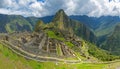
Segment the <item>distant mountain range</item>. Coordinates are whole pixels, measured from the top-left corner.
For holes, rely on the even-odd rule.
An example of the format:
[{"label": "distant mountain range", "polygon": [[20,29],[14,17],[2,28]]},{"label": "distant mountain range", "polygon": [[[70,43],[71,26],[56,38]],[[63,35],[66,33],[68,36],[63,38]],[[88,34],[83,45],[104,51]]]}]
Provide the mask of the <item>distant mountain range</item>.
[{"label": "distant mountain range", "polygon": [[27,30],[28,31],[32,31],[32,26],[24,17],[17,15],[6,15],[0,14],[0,32],[11,32],[9,33],[17,31],[22,31]]},{"label": "distant mountain range", "polygon": [[[103,16],[96,18],[98,17],[89,17],[85,15],[78,15],[80,16],[76,15],[76,17],[74,14],[73,16],[69,16],[70,18],[75,20],[79,21],[84,24],[88,27],[94,32],[97,37],[98,35],[98,37],[107,35],[113,32],[114,29],[117,24],[120,23],[120,17],[118,16]],[[55,16],[45,16],[47,17],[38,18],[42,20],[43,20],[44,23],[48,23],[52,21],[52,18]]]},{"label": "distant mountain range", "polygon": [[[57,30],[58,29],[59,29],[63,32],[64,30],[64,34],[63,35],[71,34],[73,36],[72,34],[74,33],[78,36],[79,36],[88,41],[96,43],[102,48],[111,52],[118,55],[120,51],[119,48],[120,44],[118,43],[120,43],[119,39],[120,41],[119,34],[120,36],[119,29],[120,17],[116,16],[102,16],[98,18],[94,17],[89,17],[84,15],[82,16],[67,16],[65,12],[63,10],[59,10],[55,15],[56,16],[49,16],[37,18],[35,17],[25,17],[18,15],[8,15],[0,14],[0,32],[6,32],[11,33],[17,31],[29,31],[38,30],[37,28],[48,29],[53,29],[53,28]],[[38,22],[37,26],[36,28],[36,22],[37,24]],[[66,31],[68,32],[70,33],[66,33]],[[43,21],[40,21],[41,20]],[[47,25],[44,25],[45,24]]]},{"label": "distant mountain range", "polygon": [[69,16],[73,19],[77,19],[76,20],[80,21],[92,29],[96,35],[97,36],[103,36],[111,33],[114,29],[117,23],[118,24],[120,22],[120,18],[117,16],[103,16],[98,18],[94,17],[82,16]]},{"label": "distant mountain range", "polygon": [[[80,15],[82,16],[78,15],[80,16],[76,15],[77,16],[73,15],[75,16],[69,16],[70,18],[75,20],[79,21],[89,27],[95,34],[95,35],[99,37],[100,36],[102,36],[112,33],[112,32],[114,29],[117,23],[118,24],[120,22],[120,18],[117,16],[102,16],[98,18],[96,17],[90,17],[83,15],[84,16]],[[33,27],[30,27],[31,29],[28,30],[33,30],[34,25],[35,27],[36,22],[41,19],[44,23],[50,23],[52,20],[54,16],[49,16],[37,18],[38,17],[28,17],[26,18],[19,15],[8,15],[0,14],[0,22],[1,20],[0,24],[5,24],[0,26],[2,26],[0,32],[10,32],[10,30],[6,28],[6,24],[10,23],[8,22],[14,23],[10,21],[12,21],[16,20],[17,23],[18,21],[18,25],[21,20],[22,21],[24,21],[21,23],[25,24],[23,23],[29,24],[27,23],[31,24]],[[15,27],[11,30],[16,30]],[[20,19],[20,21],[19,20],[16,19]],[[11,26],[10,28],[12,28]]]},{"label": "distant mountain range", "polygon": [[0,14],[0,32],[3,33],[1,32],[6,32],[11,33],[17,31],[26,31],[24,30],[29,31],[33,31],[34,27],[38,20],[40,20],[40,19],[46,22],[46,23],[49,22],[52,16],[48,17],[50,16],[41,18],[31,17],[27,17],[27,18],[20,15],[8,15]]},{"label": "distant mountain range", "polygon": [[[118,16],[103,16],[96,18],[98,17],[89,17],[85,15],[72,15],[74,16],[69,16],[70,18],[75,20],[79,21],[87,26],[92,30],[93,30],[93,31],[96,35],[96,36],[100,37],[98,36],[103,36],[109,34],[110,32],[111,34],[114,29],[117,23],[118,24],[120,21],[120,17]],[[47,17],[39,18],[43,20],[43,22],[48,23],[52,20],[53,16],[45,16]]]}]

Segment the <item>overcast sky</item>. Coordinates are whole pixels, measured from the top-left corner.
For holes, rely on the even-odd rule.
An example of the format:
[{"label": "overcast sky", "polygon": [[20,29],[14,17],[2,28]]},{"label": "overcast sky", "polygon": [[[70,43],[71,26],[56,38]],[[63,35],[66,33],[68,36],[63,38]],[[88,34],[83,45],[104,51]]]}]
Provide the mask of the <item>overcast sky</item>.
[{"label": "overcast sky", "polygon": [[0,13],[3,14],[13,14],[27,16],[43,17],[45,16],[54,15],[56,11],[58,11],[60,9],[64,9],[67,14],[70,15],[86,15],[94,17],[105,16],[109,15],[112,16],[120,16],[120,0],[0,0]]}]

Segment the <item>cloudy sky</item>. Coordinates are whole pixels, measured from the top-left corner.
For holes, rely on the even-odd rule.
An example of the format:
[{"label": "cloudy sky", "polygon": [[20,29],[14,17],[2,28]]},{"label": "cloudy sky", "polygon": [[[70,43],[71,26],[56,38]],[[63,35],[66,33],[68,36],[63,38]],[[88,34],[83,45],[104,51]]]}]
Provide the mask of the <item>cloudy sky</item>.
[{"label": "cloudy sky", "polygon": [[70,15],[86,15],[94,17],[105,16],[109,15],[112,16],[120,16],[120,0],[0,0],[0,13],[3,14],[10,14],[8,15],[13,14],[27,16],[27,17],[29,16],[42,17],[52,15],[54,15],[56,11],[58,11],[60,9],[64,9],[67,14]]}]

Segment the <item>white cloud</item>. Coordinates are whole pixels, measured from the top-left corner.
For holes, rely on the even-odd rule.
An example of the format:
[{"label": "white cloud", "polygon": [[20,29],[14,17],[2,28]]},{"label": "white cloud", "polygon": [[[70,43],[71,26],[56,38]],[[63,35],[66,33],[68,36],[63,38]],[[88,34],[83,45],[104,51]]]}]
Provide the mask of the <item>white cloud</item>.
[{"label": "white cloud", "polygon": [[14,14],[26,16],[34,16],[39,17],[51,15],[56,14],[54,13],[60,9],[64,9],[67,14],[70,15],[85,15],[97,17],[102,16],[108,16],[106,15],[115,16],[120,16],[120,4],[119,0],[110,0],[112,1],[106,0],[45,0],[45,2],[41,2],[36,0],[0,0],[0,13],[5,14]]}]

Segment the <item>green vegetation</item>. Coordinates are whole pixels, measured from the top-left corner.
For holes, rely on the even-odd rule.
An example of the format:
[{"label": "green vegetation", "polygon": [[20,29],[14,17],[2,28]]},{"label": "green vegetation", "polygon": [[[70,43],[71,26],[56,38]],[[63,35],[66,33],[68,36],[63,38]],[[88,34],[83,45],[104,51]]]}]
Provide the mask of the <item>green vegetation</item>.
[{"label": "green vegetation", "polygon": [[6,31],[10,33],[17,31],[22,31],[27,30],[28,31],[32,31],[32,27],[31,24],[29,24],[26,20],[16,19],[17,20],[13,20],[9,22],[9,23],[5,25]]},{"label": "green vegetation", "polygon": [[119,69],[120,67],[120,62],[114,62],[116,63],[111,63],[107,65],[106,69]]},{"label": "green vegetation", "polygon": [[[85,25],[73,20],[69,19],[67,15],[65,14],[63,10],[61,10],[57,13],[56,13],[55,17],[51,23],[53,24],[43,25],[45,24],[41,21],[40,21],[36,24],[35,31],[37,30],[38,31],[43,30],[47,33],[48,37],[62,41],[68,46],[72,49],[73,49],[77,58],[84,59],[87,61],[86,59],[89,59],[89,57],[91,58],[92,55],[100,60],[105,61],[111,61],[120,58],[120,57],[111,55],[109,52],[102,50],[94,45],[90,43],[83,41],[83,44],[80,46],[75,46],[69,41],[65,41],[65,39],[62,34],[67,35],[71,35],[75,33],[77,35],[89,41],[93,42],[97,39],[96,38],[90,29],[85,26]],[[107,68],[107,65],[109,64],[97,64],[81,63],[83,62],[76,64],[68,64],[64,62],[59,62],[61,63],[55,62],[39,62],[31,60],[29,60],[17,55],[7,48],[0,44],[0,68],[2,69],[6,69],[7,66],[8,68],[9,69],[43,69],[77,69],[100,69]],[[16,31],[30,30],[31,31],[33,29],[31,25],[28,21],[19,16],[12,16],[14,17],[9,17],[7,18],[12,18],[7,21],[3,21],[3,24],[5,25],[0,25],[1,26],[5,27],[3,28],[2,29],[6,28],[5,29],[5,31],[10,32],[10,33]],[[117,42],[119,42],[120,42],[119,39],[114,34],[111,39],[109,39],[113,41],[107,41],[109,42],[106,44],[111,44],[109,45],[108,46],[112,45],[113,47],[114,45],[119,46],[120,44],[114,44],[114,43],[112,44],[112,42],[116,42],[116,40],[118,40]],[[59,56],[63,55],[61,51],[61,49],[59,45],[57,47],[57,53]],[[120,28],[118,28],[117,31],[118,32]],[[117,36],[119,36],[119,33],[117,33]],[[117,48],[119,47],[115,47]],[[90,54],[90,56],[88,55]],[[70,59],[69,57],[68,59]],[[63,33],[64,32],[66,33]],[[114,39],[114,41],[113,40]]]},{"label": "green vegetation", "polygon": [[101,43],[101,48],[102,48],[109,51],[111,53],[115,55],[120,55],[120,24],[118,24],[115,28],[114,32],[112,33],[113,34],[108,37],[107,38],[103,43],[102,45]]},{"label": "green vegetation", "polygon": [[77,66],[77,69],[104,69],[106,64],[77,64],[74,66]]},{"label": "green vegetation", "polygon": [[64,55],[63,54],[60,46],[57,46],[57,54],[60,56]]},{"label": "green vegetation", "polygon": [[47,29],[47,33],[50,38],[54,38],[58,40],[65,41],[65,43],[65,44],[71,48],[74,47],[74,44],[70,43],[72,42],[67,41],[66,42],[64,38],[65,37],[60,36],[59,33],[53,32],[55,31],[49,31],[51,30],[48,31]]},{"label": "green vegetation", "polygon": [[42,30],[43,30],[44,26],[44,24],[42,20],[38,21],[34,28],[35,31],[38,32]]},{"label": "green vegetation", "polygon": [[88,43],[89,47],[88,50],[89,54],[90,54],[95,57],[103,61],[111,61],[119,58],[119,56],[116,56],[112,55],[106,51],[96,47],[96,46],[90,43]]},{"label": "green vegetation", "polygon": [[[95,31],[96,36],[98,37],[110,34],[110,32],[111,34],[114,29],[114,27],[110,26],[111,27],[104,28],[104,29],[100,27],[100,30],[99,28],[96,30]],[[113,24],[113,26],[114,26],[114,25]]]},{"label": "green vegetation", "polygon": [[25,31],[23,30],[32,31],[33,30],[33,26],[23,17],[18,15],[1,15],[0,18],[0,27],[3,29],[0,29],[1,32],[6,32],[11,33],[17,31]]},{"label": "green vegetation", "polygon": [[29,67],[28,64],[26,64],[27,62],[25,59],[13,53],[12,51],[5,47],[1,44],[0,45],[0,68],[3,69],[15,69],[13,68],[22,69],[31,69],[30,65]]},{"label": "green vegetation", "polygon": [[64,41],[65,39],[62,37],[56,35],[55,32],[51,31],[47,31],[47,33],[50,38],[54,38],[58,40]]},{"label": "green vegetation", "polygon": [[[67,35],[73,35],[74,34],[78,36],[82,37],[86,40],[93,42],[95,42],[96,37],[95,36],[91,30],[83,24],[78,21],[70,19],[66,14],[63,9],[60,9],[55,15],[54,17],[49,24],[45,24],[44,30],[48,29],[51,30],[51,28],[54,32],[49,31],[47,32],[48,34],[51,38],[55,38],[59,40],[65,40],[63,38],[57,37],[55,37],[57,36],[53,34],[56,34],[55,30],[59,30],[56,32],[60,31],[62,34]],[[42,27],[43,23],[42,25],[43,22],[38,23],[35,25],[40,26]],[[41,28],[40,28],[34,27],[38,29],[36,30],[41,30]]]},{"label": "green vegetation", "polygon": [[77,64],[71,64],[63,63],[45,62],[43,63],[31,60],[26,60],[26,59],[22,57],[17,55],[7,48],[0,44],[0,68],[5,69],[15,69],[13,68],[22,69],[49,69],[47,68],[52,69],[75,69],[73,68],[78,69],[101,69],[105,67],[107,65],[105,64],[81,64],[83,63]]},{"label": "green vegetation", "polygon": [[71,48],[74,47],[74,46],[75,45],[70,42],[65,42],[65,44]]}]

